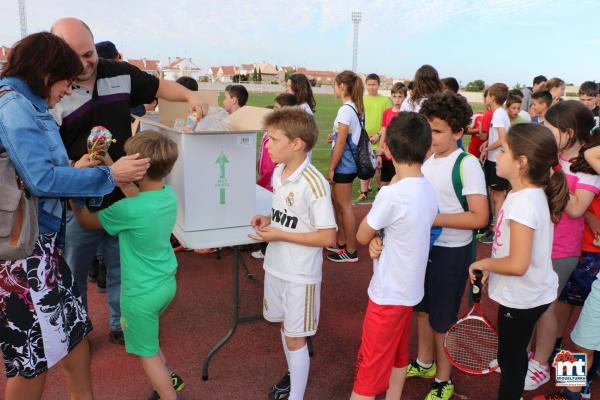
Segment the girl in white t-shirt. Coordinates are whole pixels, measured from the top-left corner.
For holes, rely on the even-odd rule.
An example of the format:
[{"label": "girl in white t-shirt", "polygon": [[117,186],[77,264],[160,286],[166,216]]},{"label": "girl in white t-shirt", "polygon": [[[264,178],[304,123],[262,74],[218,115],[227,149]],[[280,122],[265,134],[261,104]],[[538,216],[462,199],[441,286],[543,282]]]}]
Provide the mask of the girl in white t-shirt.
[{"label": "girl in white t-shirt", "polygon": [[400,110],[401,112],[408,111],[419,112],[421,105],[425,99],[435,93],[439,93],[443,91],[443,87],[436,69],[430,65],[423,65],[416,71],[413,83],[413,88],[409,95],[402,104]]},{"label": "girl in white t-shirt", "polygon": [[309,114],[313,115],[316,109],[316,103],[309,80],[303,73],[296,73],[289,76],[286,83],[286,92],[295,95],[298,101],[297,104],[301,109]]},{"label": "girl in white t-shirt", "polygon": [[560,170],[551,174],[551,168],[558,164],[558,153],[556,143],[550,130],[539,125],[527,124],[517,124],[510,129],[497,157],[497,174],[510,182],[512,189],[506,198],[497,219],[495,237],[492,249],[492,258],[483,259],[472,264],[469,271],[473,282],[475,270],[482,270],[484,283],[489,279],[489,296],[500,305],[498,313],[498,327],[499,339],[498,362],[502,372],[498,397],[507,400],[516,400],[521,397],[528,366],[527,346],[537,320],[557,297],[558,278],[552,267],[551,253],[553,233],[553,222],[557,221],[570,198],[565,175]]}]

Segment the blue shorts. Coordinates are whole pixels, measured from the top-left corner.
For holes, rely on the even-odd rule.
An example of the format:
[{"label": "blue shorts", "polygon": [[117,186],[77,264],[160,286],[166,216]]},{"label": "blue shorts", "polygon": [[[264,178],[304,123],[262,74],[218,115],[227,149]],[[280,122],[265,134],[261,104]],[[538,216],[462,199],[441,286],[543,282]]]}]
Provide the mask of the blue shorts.
[{"label": "blue shorts", "polygon": [[429,321],[433,330],[438,333],[444,333],[456,322],[462,299],[467,282],[469,267],[472,261],[471,244],[456,248],[437,246],[432,247],[429,254],[429,261],[427,266],[424,287],[424,296],[421,302],[413,308],[415,312],[423,312],[429,314]]},{"label": "blue shorts", "polygon": [[584,303],[590,292],[592,285],[597,278],[596,277],[600,270],[600,253],[594,252],[582,252],[577,265],[566,284],[560,295],[559,299],[575,306],[583,306]]},{"label": "blue shorts", "polygon": [[571,334],[571,338],[574,343],[579,346],[589,350],[596,350],[600,351],[600,280],[596,279],[593,284],[590,292],[585,302],[580,315],[574,328]]}]

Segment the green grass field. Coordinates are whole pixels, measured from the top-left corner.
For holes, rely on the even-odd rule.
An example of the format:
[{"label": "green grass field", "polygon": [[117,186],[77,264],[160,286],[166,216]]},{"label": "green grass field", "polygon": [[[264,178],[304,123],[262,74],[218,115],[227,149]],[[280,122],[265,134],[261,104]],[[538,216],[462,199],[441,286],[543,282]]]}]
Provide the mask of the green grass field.
[{"label": "green grass field", "polygon": [[[330,156],[330,146],[327,142],[327,136],[332,132],[334,120],[338,110],[341,105],[341,101],[337,99],[332,95],[315,95],[317,106],[315,116],[319,129],[320,133],[318,141],[313,152],[312,162],[323,175],[327,174]],[[272,105],[276,94],[272,93],[250,93],[248,105],[262,107]],[[472,103],[473,111],[484,111],[484,106],[480,103]],[[468,135],[463,140],[465,148],[467,146],[470,139]],[[222,106],[223,95],[219,95],[219,102]],[[356,192],[358,190],[358,179],[354,184]],[[260,146],[261,133],[258,138],[257,143]]]}]

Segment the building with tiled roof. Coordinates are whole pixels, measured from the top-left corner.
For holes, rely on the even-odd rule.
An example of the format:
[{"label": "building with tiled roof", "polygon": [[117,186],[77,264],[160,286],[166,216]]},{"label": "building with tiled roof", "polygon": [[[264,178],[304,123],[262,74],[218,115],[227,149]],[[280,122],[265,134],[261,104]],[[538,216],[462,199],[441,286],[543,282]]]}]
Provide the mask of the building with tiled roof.
[{"label": "building with tiled roof", "polygon": [[162,77],[159,60],[149,59],[144,58],[142,59],[128,59],[127,62],[135,66],[143,71],[153,75],[157,77]]},{"label": "building with tiled roof", "polygon": [[176,80],[183,76],[187,76],[191,77],[196,80],[200,78],[202,69],[193,62],[191,58],[186,58],[176,57],[174,60],[170,58],[166,67],[162,69],[164,79],[172,80]]}]

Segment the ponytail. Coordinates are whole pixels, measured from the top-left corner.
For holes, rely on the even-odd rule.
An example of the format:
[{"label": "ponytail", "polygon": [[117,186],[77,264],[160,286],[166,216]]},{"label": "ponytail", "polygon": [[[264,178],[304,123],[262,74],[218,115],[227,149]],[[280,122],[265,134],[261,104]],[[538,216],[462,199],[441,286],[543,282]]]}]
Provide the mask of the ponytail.
[{"label": "ponytail", "polygon": [[361,79],[358,75],[351,71],[346,70],[338,74],[335,79],[336,85],[345,84],[348,94],[356,106],[358,111],[359,115],[364,115],[364,104],[363,99],[364,89],[364,85]]},{"label": "ponytail", "polygon": [[[553,223],[557,224],[560,220],[562,213],[566,206],[569,200],[569,190],[566,178],[564,172],[559,170],[554,170],[552,174],[549,178],[549,182],[545,187],[545,192],[547,197],[550,214]],[[549,176],[550,172],[548,172]]]},{"label": "ponytail", "polygon": [[569,200],[569,190],[565,174],[560,170],[554,170],[558,165],[559,156],[555,138],[550,130],[546,127],[529,123],[513,125],[509,130],[505,141],[516,159],[522,156],[527,157],[527,167],[526,176],[532,183],[544,189],[547,199],[552,222],[558,223],[563,211]]}]

